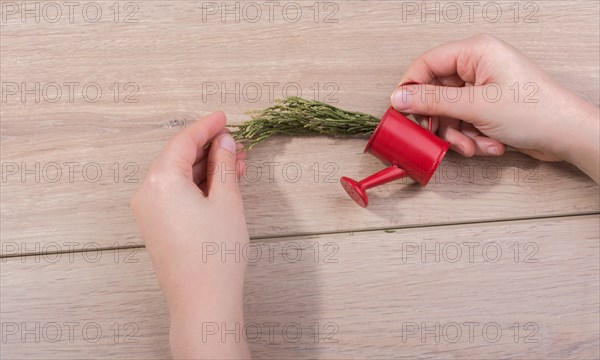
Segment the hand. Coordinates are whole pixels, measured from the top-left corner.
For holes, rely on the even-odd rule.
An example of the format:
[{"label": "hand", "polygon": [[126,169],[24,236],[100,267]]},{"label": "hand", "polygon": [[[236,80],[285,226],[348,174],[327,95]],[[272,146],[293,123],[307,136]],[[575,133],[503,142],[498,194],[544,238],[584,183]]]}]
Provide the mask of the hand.
[{"label": "hand", "polygon": [[238,182],[238,178],[243,166],[243,153],[236,155],[236,143],[225,128],[225,114],[218,112],[197,121],[174,137],[152,166],[145,180],[131,201],[131,207],[148,251],[161,288],[166,297],[171,317],[170,341],[172,354],[176,358],[215,358],[250,357],[247,346],[243,339],[237,343],[229,335],[227,344],[221,341],[221,333],[204,337],[205,324],[226,324],[229,330],[237,324],[243,329],[243,285],[245,269],[245,262],[228,255],[224,260],[221,252],[226,249],[243,249],[249,240]]},{"label": "hand", "polygon": [[575,164],[598,182],[600,176],[598,168],[600,161],[598,136],[599,130],[599,110],[560,85],[528,58],[514,48],[490,35],[481,35],[469,39],[444,44],[427,52],[419,57],[402,78],[400,84],[417,83],[426,85],[415,85],[399,86],[392,95],[391,101],[395,109],[402,112],[433,116],[434,126],[440,136],[451,143],[451,148],[464,156],[483,155],[499,156],[505,152],[505,144],[540,160],[564,160]]}]

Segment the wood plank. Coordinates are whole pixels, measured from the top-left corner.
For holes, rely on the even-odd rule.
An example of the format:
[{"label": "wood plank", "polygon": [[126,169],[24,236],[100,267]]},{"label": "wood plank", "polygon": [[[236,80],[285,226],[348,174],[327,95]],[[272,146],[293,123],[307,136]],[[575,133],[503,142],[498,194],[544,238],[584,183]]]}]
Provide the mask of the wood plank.
[{"label": "wood plank", "polygon": [[[366,210],[354,205],[337,181],[342,176],[362,178],[382,168],[382,164],[372,156],[361,154],[365,141],[321,138],[278,138],[258,147],[249,155],[247,172],[241,182],[249,229],[253,237],[347,231],[430,224],[445,224],[598,212],[600,205],[598,186],[571,165],[542,163],[514,153],[509,154],[501,159],[464,159],[452,153],[448,156],[429,185],[424,188],[405,180],[370,190],[371,205]],[[88,149],[77,150],[65,148],[44,153],[26,152],[11,158],[17,171],[2,184],[2,236],[0,240],[3,255],[129,246],[142,243],[128,206],[131,195],[142,179],[164,140],[159,138],[160,130],[152,130],[149,126],[143,147],[128,149],[129,129],[117,141],[113,134],[95,140]],[[36,183],[34,175],[26,174],[24,168],[32,169],[39,162],[40,183]],[[53,163],[63,171],[57,182],[49,183],[43,178],[52,179],[57,177]],[[67,162],[77,163],[72,182]],[[97,167],[102,170],[102,178],[97,182],[92,182]],[[139,169],[130,182],[126,178],[128,171]],[[121,168],[116,180],[114,162]],[[82,171],[88,169],[88,178]]]},{"label": "wood plank", "polygon": [[[221,108],[238,118],[248,109],[265,107],[273,98],[294,94],[293,82],[298,84],[304,96],[315,97],[315,82],[321,100],[338,101],[342,106],[375,114],[382,113],[388,103],[388,97],[403,72],[418,55],[436,45],[486,32],[492,33],[514,44],[562,82],[595,104],[599,104],[598,42],[597,3],[592,0],[539,1],[522,4],[517,15],[511,1],[495,2],[485,8],[488,15],[484,15],[484,2],[476,7],[471,18],[467,6],[461,6],[461,17],[455,22],[447,21],[452,12],[447,6],[458,2],[446,1],[435,2],[448,10],[432,15],[422,11],[412,15],[406,1],[334,1],[321,3],[321,16],[315,21],[312,1],[288,2],[303,6],[301,19],[294,23],[282,15],[284,0],[271,20],[267,11],[255,22],[227,17],[222,22],[223,8],[219,7],[216,14],[203,18],[202,5],[210,2],[152,0],[133,2],[137,8],[131,22],[115,21],[111,1],[97,1],[104,14],[97,23],[86,21],[80,9],[72,21],[64,15],[58,22],[22,20],[19,13],[2,22],[2,63],[0,67],[3,82],[39,84],[80,82],[72,103],[65,85],[64,97],[56,103],[28,101],[22,103],[19,94],[9,96],[1,114],[28,116],[28,125],[44,124],[46,115],[62,113],[91,113],[121,118],[146,117],[178,110],[202,113]],[[129,103],[122,102],[130,91],[122,89],[115,104],[113,90],[108,88],[116,82],[138,84],[139,90]],[[85,101],[81,93],[85,84],[98,83],[104,95],[97,103]],[[235,83],[240,83],[239,99],[229,93],[222,102],[221,93],[211,95],[211,83],[217,83],[219,90],[235,89]],[[77,123],[85,129],[99,125],[81,117]],[[263,95],[256,100],[251,82],[259,84]],[[503,9],[500,18],[491,20],[498,4]],[[274,82],[272,96],[265,82]],[[336,94],[326,83],[333,83],[338,90]],[[331,23],[324,18],[334,12]],[[135,11],[121,11],[121,16]],[[229,1],[229,9],[237,2]],[[425,9],[432,10],[435,3]]]},{"label": "wood plank", "polygon": [[[594,1],[537,1],[536,23],[525,22],[523,10],[516,24],[508,3],[502,3],[504,16],[494,24],[480,14],[470,22],[468,16],[455,23],[402,16],[406,2],[394,1],[363,2],[359,1],[331,2],[339,7],[334,24],[304,17],[295,24],[278,15],[271,23],[266,17],[257,22],[222,23],[218,16],[203,22],[198,3],[181,1],[137,1],[136,23],[113,23],[110,1],[100,2],[105,14],[98,23],[91,23],[78,16],[72,22],[64,16],[58,23],[25,21],[14,15],[1,23],[0,74],[3,83],[34,84],[77,82],[81,84],[98,83],[106,96],[96,103],[86,102],[80,94],[70,103],[65,86],[64,97],[55,103],[10,95],[0,108],[2,183],[0,254],[7,255],[71,249],[122,247],[141,243],[127,207],[130,195],[154,158],[166,140],[192,118],[218,108],[226,110],[233,124],[247,119],[246,110],[268,106],[272,100],[266,95],[254,103],[249,95],[236,100],[233,96],[208,95],[208,83],[224,83],[228,89],[257,82],[267,95],[267,81],[278,82],[277,90],[297,82],[306,98],[314,97],[311,88],[316,81],[321,91],[317,97],[347,108],[381,115],[387,106],[388,96],[404,69],[424,50],[447,41],[489,31],[519,47],[570,88],[598,105],[598,7]],[[592,213],[600,211],[598,186],[568,165],[544,164],[513,154],[501,160],[463,160],[451,155],[446,163],[445,172],[426,189],[399,183],[373,190],[370,210],[362,210],[351,203],[336,182],[340,175],[362,177],[382,168],[378,161],[360,153],[366,141],[314,138],[270,140],[250,155],[251,171],[242,185],[252,237],[262,237],[368,229]],[[116,82],[138,84],[137,103],[123,103],[123,90],[115,104],[111,87]],[[325,83],[333,83],[339,91],[330,99]],[[299,2],[307,15],[313,2]],[[297,166],[303,170],[301,180],[294,182]],[[269,176],[270,167],[275,165],[273,182]],[[263,174],[254,182],[257,166]],[[39,182],[25,168],[39,174]],[[498,167],[503,174],[494,181]],[[103,174],[95,183],[98,168]],[[460,179],[452,180],[460,170]]]},{"label": "wood plank", "polygon": [[[392,232],[379,231],[280,239],[254,243],[244,259],[252,259],[246,280],[245,305],[253,355],[260,358],[596,358],[599,349],[600,217],[596,215],[534,220],[396,230]],[[145,249],[91,252],[2,259],[1,284],[2,345],[0,353],[3,358],[79,358],[86,357],[121,358],[164,358],[168,356],[167,313]],[[321,329],[315,339],[314,323]],[[302,336],[296,339],[297,328],[303,329]],[[272,338],[268,337],[269,326],[274,329]],[[70,340],[68,326],[75,328]],[[257,341],[257,329],[264,331]],[[226,341],[236,341],[230,334]],[[58,339],[57,329],[63,332]]]}]

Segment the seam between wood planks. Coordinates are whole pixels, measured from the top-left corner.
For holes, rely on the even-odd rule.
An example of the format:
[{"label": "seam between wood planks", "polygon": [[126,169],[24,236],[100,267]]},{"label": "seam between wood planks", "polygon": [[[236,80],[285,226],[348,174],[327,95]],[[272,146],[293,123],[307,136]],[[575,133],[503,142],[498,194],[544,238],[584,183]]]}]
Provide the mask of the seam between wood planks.
[{"label": "seam between wood planks", "polygon": [[[391,230],[421,229],[425,229],[441,227],[453,227],[467,225],[471,226],[478,225],[519,222],[532,222],[536,220],[565,219],[583,217],[591,217],[595,215],[600,215],[600,212],[585,212],[578,214],[570,214],[520,218],[510,218],[495,220],[470,221],[457,223],[447,223],[429,224],[424,226],[416,225],[412,225],[392,227],[386,227],[370,228],[350,231],[346,230],[335,231],[316,233],[294,234],[260,237],[250,237],[251,242],[264,242],[289,239],[296,239],[300,237],[329,235],[362,233]],[[79,249],[71,251],[41,252],[30,253],[10,255],[0,255],[0,259],[19,258],[33,256],[67,254],[73,254],[86,252],[98,252],[125,249],[138,249],[145,248],[144,244],[125,246],[109,247],[94,249]]]}]

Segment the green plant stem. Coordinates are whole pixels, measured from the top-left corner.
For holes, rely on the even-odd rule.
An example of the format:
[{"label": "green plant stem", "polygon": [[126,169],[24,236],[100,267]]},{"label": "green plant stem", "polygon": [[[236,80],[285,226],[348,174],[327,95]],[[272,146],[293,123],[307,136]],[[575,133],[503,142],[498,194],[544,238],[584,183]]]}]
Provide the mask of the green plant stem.
[{"label": "green plant stem", "polygon": [[369,135],[374,131],[379,122],[378,118],[364,113],[347,111],[319,101],[307,100],[297,97],[291,97],[281,100],[276,100],[276,104],[266,109],[249,112],[252,119],[240,125],[235,125],[236,129],[232,134],[236,140],[244,143],[246,151],[273,135],[280,135],[297,136],[315,134],[321,134],[335,136]]}]

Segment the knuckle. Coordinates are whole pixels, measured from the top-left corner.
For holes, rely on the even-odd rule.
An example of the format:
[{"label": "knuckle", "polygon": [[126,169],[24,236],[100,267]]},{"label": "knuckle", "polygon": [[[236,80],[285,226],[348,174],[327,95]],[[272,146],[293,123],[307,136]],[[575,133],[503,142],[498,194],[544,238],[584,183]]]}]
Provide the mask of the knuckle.
[{"label": "knuckle", "polygon": [[491,34],[487,33],[483,33],[476,36],[475,39],[482,43],[487,43],[485,44],[492,43],[498,43],[499,41],[499,39],[495,36]]},{"label": "knuckle", "polygon": [[170,180],[168,175],[166,175],[164,171],[161,171],[160,166],[155,165],[149,172],[142,186],[142,191],[149,191],[154,194],[159,194],[163,192],[168,191],[169,187],[169,182]]},{"label": "knuckle", "polygon": [[507,47],[507,44],[496,36],[489,34],[482,34],[477,37],[479,44],[483,47],[487,49],[487,51],[492,51],[501,50]]}]

